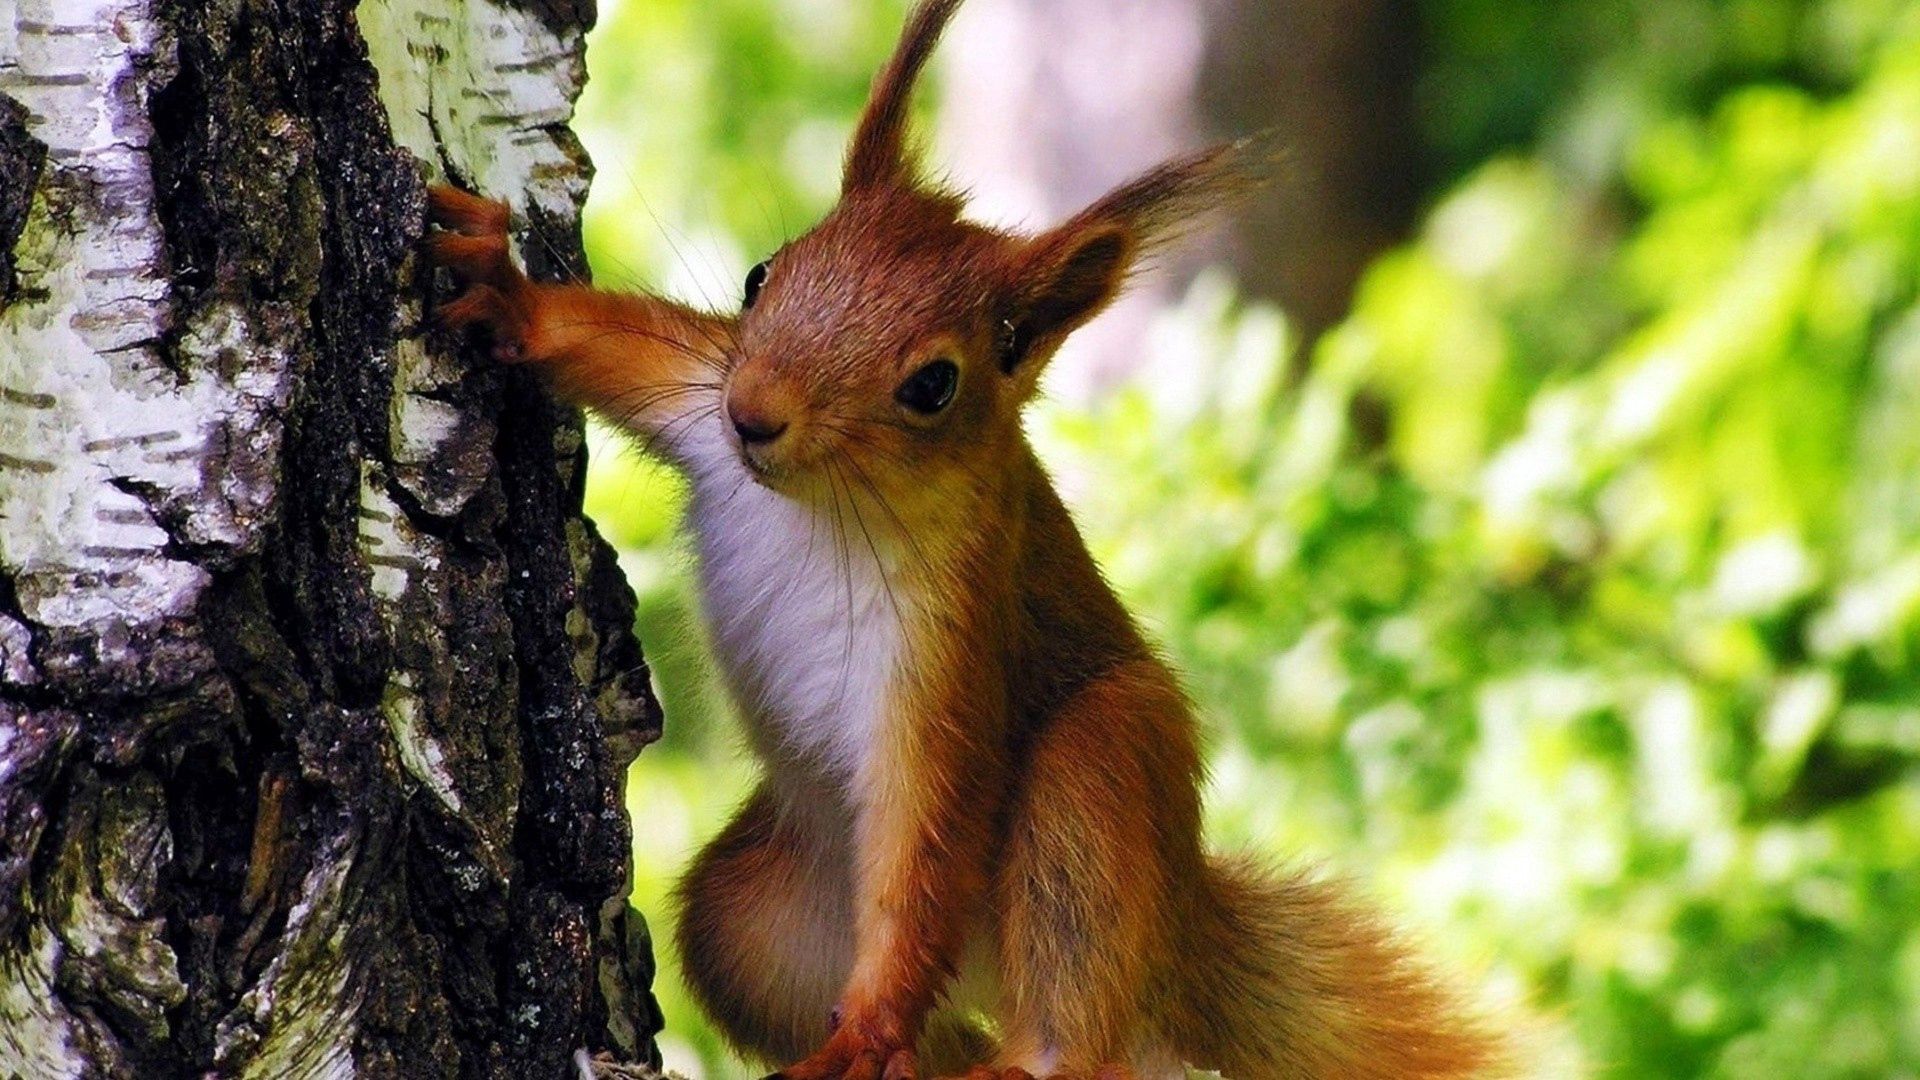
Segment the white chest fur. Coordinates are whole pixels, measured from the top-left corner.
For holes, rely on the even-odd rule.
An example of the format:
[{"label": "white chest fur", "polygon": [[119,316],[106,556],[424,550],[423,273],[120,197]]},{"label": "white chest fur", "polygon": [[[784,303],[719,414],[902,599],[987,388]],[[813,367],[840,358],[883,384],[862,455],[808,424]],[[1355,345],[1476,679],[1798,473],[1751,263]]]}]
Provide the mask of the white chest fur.
[{"label": "white chest fur", "polygon": [[765,488],[746,477],[743,467],[713,468],[693,472],[694,496],[689,515],[700,560],[702,598],[717,659],[737,703],[763,751],[803,758],[837,779],[851,782],[885,736],[904,636],[902,584],[883,563],[885,549],[870,507],[863,522],[844,498],[837,517],[831,507],[811,507]]}]

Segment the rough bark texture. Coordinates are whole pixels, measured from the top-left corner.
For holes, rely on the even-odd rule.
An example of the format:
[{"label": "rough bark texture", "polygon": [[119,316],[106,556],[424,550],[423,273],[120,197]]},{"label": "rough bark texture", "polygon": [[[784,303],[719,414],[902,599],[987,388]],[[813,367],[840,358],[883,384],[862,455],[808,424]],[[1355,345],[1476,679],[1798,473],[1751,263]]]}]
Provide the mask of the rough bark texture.
[{"label": "rough bark texture", "polygon": [[578,514],[582,429],[520,376],[475,364],[421,329],[430,287],[415,256],[427,175],[443,173],[517,204],[527,263],[550,277],[582,270],[576,216],[587,164],[565,126],[582,77],[581,36],[591,5],[471,0],[258,0],[0,0],[0,1077],[563,1077],[583,1049],[649,1062],[658,1025],[644,923],[625,905],[629,852],[623,773],[659,724],[613,555]]}]

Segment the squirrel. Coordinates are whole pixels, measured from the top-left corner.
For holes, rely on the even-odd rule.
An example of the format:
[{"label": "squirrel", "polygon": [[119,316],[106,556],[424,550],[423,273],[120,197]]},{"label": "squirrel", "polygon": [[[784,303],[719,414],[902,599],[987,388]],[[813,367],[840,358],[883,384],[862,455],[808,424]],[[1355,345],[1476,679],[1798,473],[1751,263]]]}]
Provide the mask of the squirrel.
[{"label": "squirrel", "polygon": [[1200,1067],[1239,1080],[1504,1075],[1507,1044],[1378,917],[1313,871],[1282,874],[1206,852],[1201,835],[1201,759],[1193,711],[1173,675],[1106,582],[1022,432],[1021,415],[1056,348],[1111,301],[1146,257],[1196,215],[1258,186],[1261,165],[1251,140],[1218,146],[1160,165],[1036,236],[967,221],[961,196],[919,178],[905,144],[908,95],[960,0],[920,0],[871,91],[846,158],[839,203],[818,225],[748,272],[738,313],[706,313],[655,296],[530,281],[511,260],[508,207],[443,185],[431,190],[428,253],[464,290],[437,310],[443,326],[483,330],[496,360],[538,368],[554,392],[624,428],[687,475],[701,598],[718,664],[765,771],[756,791],[692,865],[679,888],[678,944],[695,998],[739,1051],[783,1069],[768,1080],[893,1080],[951,1074],[970,1080],[1145,1080]]}]

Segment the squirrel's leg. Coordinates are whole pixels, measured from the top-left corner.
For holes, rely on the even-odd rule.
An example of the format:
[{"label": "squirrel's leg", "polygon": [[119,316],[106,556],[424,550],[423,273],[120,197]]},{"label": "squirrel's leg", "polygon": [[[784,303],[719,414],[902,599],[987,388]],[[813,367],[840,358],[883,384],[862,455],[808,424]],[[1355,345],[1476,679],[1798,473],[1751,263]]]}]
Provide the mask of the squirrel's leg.
[{"label": "squirrel's leg", "polygon": [[853,945],[849,854],[821,832],[783,815],[773,795],[763,786],[719,835],[704,848],[679,886],[678,946],[690,987],[718,1028],[743,1053],[772,1064],[795,1060],[828,1035],[834,1004],[852,966]]},{"label": "squirrel's leg", "polygon": [[[794,1060],[818,1044],[831,1030],[835,1003],[853,964],[853,939],[849,855],[830,838],[834,832],[814,829],[791,817],[783,821],[772,793],[758,790],[721,834],[705,847],[679,885],[678,949],[692,990],[723,1035],[744,1055],[771,1065]],[[958,1068],[991,1052],[992,1043],[978,1027],[956,1013],[943,1011],[931,1017],[917,1047],[929,1070]]]},{"label": "squirrel's leg", "polygon": [[1046,1078],[1132,1080],[1134,1062],[1165,1060],[1171,1051],[1157,1044],[1159,1025],[1147,1007],[1166,996],[1154,980],[1171,965],[1188,961],[1172,955],[1172,927],[1180,918],[1181,875],[1198,873],[1198,756],[1186,709],[1169,675],[1153,661],[1119,665],[1090,683],[1049,717],[1030,750],[1025,788],[1012,813],[1005,858],[994,885],[1001,913],[1002,1052],[996,1064]]},{"label": "squirrel's leg", "polygon": [[783,1080],[908,1080],[921,1074],[915,1055],[935,1003],[958,970],[968,930],[979,925],[986,894],[998,800],[1009,786],[1004,774],[1001,703],[955,675],[951,685],[923,685],[897,705],[906,714],[863,771],[853,830],[855,957],[838,1004],[840,1024],[817,1052],[774,1075]]},{"label": "squirrel's leg", "polygon": [[452,328],[480,327],[487,332],[496,360],[534,365],[546,373],[555,392],[568,401],[591,408],[675,459],[692,454],[690,432],[719,428],[698,422],[720,408],[729,351],[735,330],[731,319],[705,314],[657,297],[601,290],[583,285],[544,284],[530,281],[511,259],[508,238],[509,210],[503,204],[444,186],[429,189],[430,218],[442,228],[426,239],[429,258],[451,271],[465,291],[438,308],[438,320]]},{"label": "squirrel's leg", "polygon": [[1122,1065],[1111,1065],[1089,1076],[1057,1072],[1045,1078],[1038,1078],[1017,1065],[1004,1068],[996,1068],[989,1065],[981,1065],[969,1069],[965,1076],[948,1076],[947,1080],[1141,1080],[1133,1070]]}]

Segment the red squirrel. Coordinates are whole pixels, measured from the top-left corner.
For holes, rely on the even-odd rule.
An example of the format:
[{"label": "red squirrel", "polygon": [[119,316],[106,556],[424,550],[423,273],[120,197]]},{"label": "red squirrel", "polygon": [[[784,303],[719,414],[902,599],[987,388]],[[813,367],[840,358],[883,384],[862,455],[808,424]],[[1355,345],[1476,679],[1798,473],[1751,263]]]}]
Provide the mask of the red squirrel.
[{"label": "red squirrel", "polygon": [[1236,1079],[1487,1076],[1505,1071],[1505,1043],[1405,948],[1380,919],[1313,873],[1277,874],[1203,848],[1196,720],[1175,678],[1108,586],[1022,433],[1021,414],[1057,347],[1112,300],[1144,257],[1193,217],[1255,184],[1261,163],[1246,143],[1227,144],[1161,165],[1037,236],[966,221],[960,196],[918,178],[903,141],[909,91],[960,0],[921,0],[873,87],[846,159],[840,203],[817,226],[750,271],[738,313],[706,313],[654,296],[529,281],[510,259],[507,207],[443,186],[432,191],[430,255],[465,287],[437,313],[446,326],[484,329],[499,360],[538,367],[556,393],[622,426],[686,473],[704,609],[720,667],[765,770],[758,788],[683,878],[678,942],[693,991],[720,1031],[745,1054],[784,1067],[769,1080],[887,1080],[958,1074],[969,1080],[1135,1080],[1206,1068]]}]

